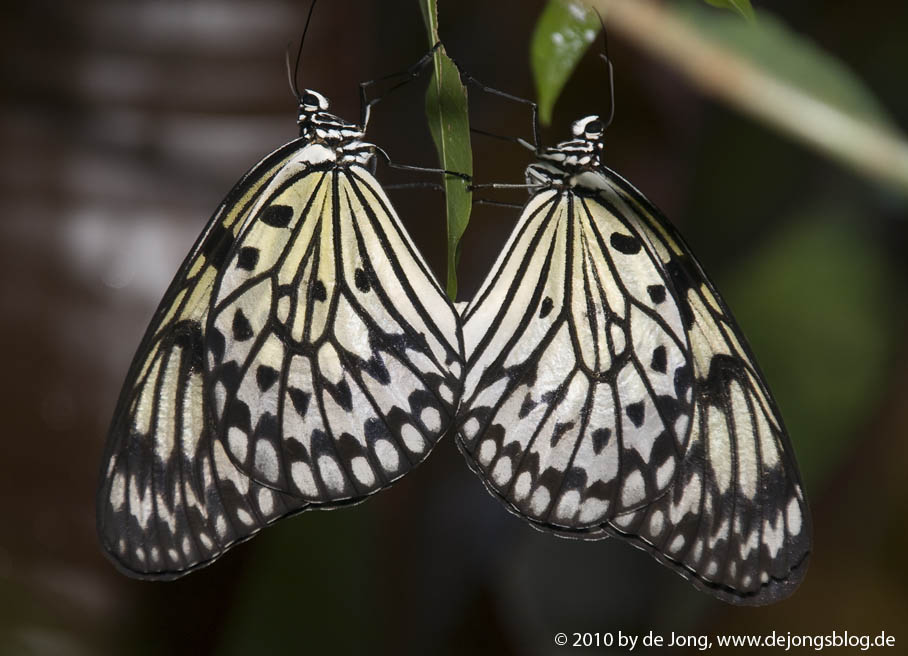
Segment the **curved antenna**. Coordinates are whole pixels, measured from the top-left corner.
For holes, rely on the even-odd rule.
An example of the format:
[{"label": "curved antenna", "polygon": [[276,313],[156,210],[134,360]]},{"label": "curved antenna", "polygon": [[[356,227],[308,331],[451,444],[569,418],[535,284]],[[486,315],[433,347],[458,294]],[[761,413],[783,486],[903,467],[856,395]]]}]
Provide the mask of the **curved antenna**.
[{"label": "curved antenna", "polygon": [[608,54],[608,40],[607,31],[602,17],[597,10],[596,12],[603,30],[604,52],[599,55],[606,64],[608,69],[609,99],[609,112],[607,120],[605,121],[603,131],[607,129],[613,122],[615,115],[614,73],[612,62]]},{"label": "curved antenna", "polygon": [[317,0],[312,0],[304,26],[304,29],[299,44],[292,69],[290,65],[290,45],[289,43],[286,52],[286,64],[289,84],[293,95],[298,100],[302,99],[298,84],[298,74],[303,46]]}]

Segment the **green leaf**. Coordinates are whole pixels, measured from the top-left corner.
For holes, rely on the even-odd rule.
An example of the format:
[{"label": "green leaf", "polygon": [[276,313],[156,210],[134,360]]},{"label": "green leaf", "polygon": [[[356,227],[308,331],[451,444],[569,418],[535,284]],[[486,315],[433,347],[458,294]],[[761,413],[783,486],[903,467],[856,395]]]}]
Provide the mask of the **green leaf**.
[{"label": "green leaf", "polygon": [[586,51],[595,39],[601,27],[597,14],[577,0],[549,0],[538,21],[532,39],[530,49],[531,66],[536,86],[540,120],[547,125],[551,122],[553,108],[564,86]]},{"label": "green leaf", "polygon": [[747,23],[725,12],[715,12],[704,7],[698,2],[681,3],[677,10],[679,16],[696,27],[703,35],[725,46],[749,60],[769,74],[832,106],[877,125],[894,129],[895,124],[867,85],[841,61],[806,37],[791,29],[771,13],[761,11],[759,22]]},{"label": "green leaf", "polygon": [[756,20],[755,12],[751,4],[750,0],[704,0],[709,4],[718,8],[731,9],[737,12],[747,20],[753,22]]},{"label": "green leaf", "polygon": [[[468,110],[467,93],[455,64],[446,54],[443,47],[439,47],[433,55],[433,73],[426,96],[426,113],[431,134],[437,150],[441,166],[444,170],[472,176],[473,170]],[[444,180],[447,218],[447,294],[453,301],[457,297],[457,279],[456,270],[460,252],[460,240],[468,224],[472,205],[472,194],[465,180],[451,175],[446,175]],[[420,0],[420,5],[431,45],[438,43],[438,20],[436,0]]]}]

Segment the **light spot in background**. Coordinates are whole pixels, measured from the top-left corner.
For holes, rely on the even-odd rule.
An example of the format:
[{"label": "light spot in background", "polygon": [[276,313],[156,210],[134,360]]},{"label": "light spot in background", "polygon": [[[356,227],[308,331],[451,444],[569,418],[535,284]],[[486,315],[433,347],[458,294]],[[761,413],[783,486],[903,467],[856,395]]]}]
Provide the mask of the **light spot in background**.
[{"label": "light spot in background", "polygon": [[82,11],[88,15],[81,23],[97,33],[98,38],[109,38],[110,34],[129,33],[131,41],[146,42],[159,47],[163,44],[170,48],[181,47],[188,41],[201,50],[228,53],[232,56],[246,52],[258,53],[262,42],[285,34],[286,26],[299,21],[299,12],[293,10],[290,4],[269,3],[265,11],[257,4],[226,3],[215,0],[204,0],[193,4],[176,3],[140,2],[127,5],[106,3],[99,6],[87,5]]},{"label": "light spot in background", "polygon": [[72,212],[60,233],[60,245],[64,259],[76,276],[86,279],[91,287],[98,281],[108,287],[119,289],[130,287],[130,294],[152,305],[160,298],[192,243],[200,227],[199,223],[188,221],[168,221],[166,217],[155,214],[125,216],[110,209],[97,207],[83,207]]}]

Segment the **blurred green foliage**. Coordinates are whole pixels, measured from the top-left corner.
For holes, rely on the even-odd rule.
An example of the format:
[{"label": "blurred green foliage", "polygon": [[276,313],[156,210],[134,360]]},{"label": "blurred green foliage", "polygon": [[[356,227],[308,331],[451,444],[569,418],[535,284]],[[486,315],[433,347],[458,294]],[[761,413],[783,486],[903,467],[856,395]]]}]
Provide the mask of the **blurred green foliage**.
[{"label": "blurred green foliage", "polygon": [[751,4],[750,0],[704,0],[709,4],[716,7],[733,10],[737,12],[747,20],[752,22],[756,20],[755,12]]},{"label": "blurred green foliage", "polygon": [[835,56],[803,35],[793,30],[769,12],[761,10],[758,21],[745,22],[725,12],[710,11],[697,2],[682,2],[674,5],[677,13],[692,25],[707,39],[717,42],[754,63],[771,76],[800,90],[831,106],[875,124],[891,128],[895,125],[886,111],[866,84]]},{"label": "blurred green foliage", "polygon": [[[382,634],[386,621],[377,610],[383,607],[377,573],[382,570],[376,553],[363,546],[374,543],[374,516],[361,507],[335,512],[307,513],[306,517],[282,522],[265,532],[257,541],[260,555],[248,569],[239,585],[218,653],[239,656],[283,653],[288,645],[288,631],[305,624],[306,630],[298,635],[297,652],[302,653],[368,653],[376,635]],[[309,622],[305,609],[320,609],[318,625]]]},{"label": "blurred green foliage", "polygon": [[861,437],[861,425],[884,396],[890,362],[896,350],[899,331],[894,327],[904,322],[904,308],[891,302],[900,295],[893,269],[875,242],[861,229],[861,208],[842,203],[819,202],[790,214],[768,241],[736,263],[723,277],[723,292],[758,357],[786,420],[809,489],[827,478]]}]

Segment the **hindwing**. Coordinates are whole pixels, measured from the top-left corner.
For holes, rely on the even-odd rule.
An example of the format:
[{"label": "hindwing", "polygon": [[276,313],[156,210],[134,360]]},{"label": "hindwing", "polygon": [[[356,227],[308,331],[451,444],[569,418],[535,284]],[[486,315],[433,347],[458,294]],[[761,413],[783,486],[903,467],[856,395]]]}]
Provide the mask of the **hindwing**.
[{"label": "hindwing", "polygon": [[609,188],[599,197],[615,211],[637,217],[641,234],[654,246],[675,285],[691,347],[694,375],[695,409],[686,451],[672,490],[652,505],[611,520],[604,530],[632,540],[703,588],[728,601],[745,604],[765,604],[791,594],[805,575],[811,540],[811,520],[793,451],[779,411],[745,340],[729,310],[677,232],[650,202],[620,176],[608,171]]},{"label": "hindwing", "polygon": [[230,546],[251,536],[267,523],[305,507],[305,502],[263,487],[238,470],[214,437],[214,418],[207,403],[204,360],[207,320],[214,282],[238,232],[269,179],[282,167],[299,145],[292,142],[262,160],[241,179],[219,207],[180,268],[158,308],[135,357],[122,390],[108,436],[97,502],[98,530],[102,545],[117,566],[131,575],[155,578],[173,578],[212,561]]}]

